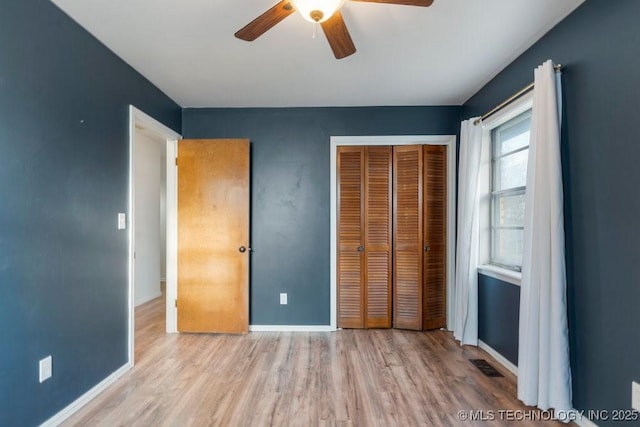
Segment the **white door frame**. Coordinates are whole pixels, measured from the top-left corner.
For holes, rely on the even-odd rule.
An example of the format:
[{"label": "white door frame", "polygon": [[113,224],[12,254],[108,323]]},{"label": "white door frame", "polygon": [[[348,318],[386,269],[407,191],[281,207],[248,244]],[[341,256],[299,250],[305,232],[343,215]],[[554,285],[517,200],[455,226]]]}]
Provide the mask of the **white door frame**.
[{"label": "white door frame", "polygon": [[167,247],[166,278],[167,294],[166,298],[167,310],[167,332],[176,332],[169,327],[175,325],[176,314],[174,304],[168,303],[176,298],[170,294],[170,289],[176,290],[177,270],[177,260],[175,256],[177,252],[177,171],[175,165],[175,159],[177,151],[177,141],[182,138],[179,134],[130,104],[129,109],[129,216],[128,293],[128,364],[132,367],[134,363],[135,335],[135,265],[134,261],[135,241],[135,159],[136,127],[144,128],[155,136],[166,141],[167,157],[167,182],[166,225]]},{"label": "white door frame", "polygon": [[401,136],[331,136],[330,153],[330,239],[330,326],[332,330],[337,330],[337,146],[387,145],[447,145],[447,188],[448,192],[447,209],[448,214],[447,223],[447,326],[453,325],[453,292],[455,269],[455,259],[456,201],[455,197],[456,187],[456,135],[405,135]]}]

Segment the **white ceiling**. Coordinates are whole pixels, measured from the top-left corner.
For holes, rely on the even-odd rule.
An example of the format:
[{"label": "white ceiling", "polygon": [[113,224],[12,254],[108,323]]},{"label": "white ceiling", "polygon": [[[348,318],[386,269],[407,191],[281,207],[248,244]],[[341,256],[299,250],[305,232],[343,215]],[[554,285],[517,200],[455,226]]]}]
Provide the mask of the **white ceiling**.
[{"label": "white ceiling", "polygon": [[585,0],[437,0],[428,8],[347,1],[342,10],[344,18],[357,49],[356,54],[341,60],[335,59],[321,29],[313,40],[313,26],[296,12],[252,43],[236,39],[232,34],[275,4],[279,0],[51,0],[118,55],[183,107],[260,107],[434,105],[461,105],[501,70]]}]

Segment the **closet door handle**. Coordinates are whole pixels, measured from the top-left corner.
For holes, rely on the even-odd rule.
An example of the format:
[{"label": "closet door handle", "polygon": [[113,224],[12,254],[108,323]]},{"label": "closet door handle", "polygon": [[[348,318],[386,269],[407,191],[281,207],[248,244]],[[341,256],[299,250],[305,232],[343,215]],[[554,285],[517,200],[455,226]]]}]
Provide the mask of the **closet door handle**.
[{"label": "closet door handle", "polygon": [[357,248],[358,252],[362,252],[364,251],[364,247],[362,246],[360,246]]},{"label": "closet door handle", "polygon": [[425,252],[430,252],[430,245],[426,245],[424,249]]}]

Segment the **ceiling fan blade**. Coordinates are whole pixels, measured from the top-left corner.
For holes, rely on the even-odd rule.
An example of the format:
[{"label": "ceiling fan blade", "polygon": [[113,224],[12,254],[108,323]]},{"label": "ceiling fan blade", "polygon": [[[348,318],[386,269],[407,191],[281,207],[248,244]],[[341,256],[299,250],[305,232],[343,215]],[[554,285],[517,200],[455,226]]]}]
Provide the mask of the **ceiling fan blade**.
[{"label": "ceiling fan blade", "polygon": [[383,3],[401,5],[418,6],[422,7],[426,7],[431,6],[434,0],[350,0],[353,1],[367,2],[378,3]]},{"label": "ceiling fan blade", "polygon": [[291,4],[289,0],[283,0],[235,33],[235,37],[247,41],[253,41],[277,24],[283,20],[291,14],[295,12],[295,8]]},{"label": "ceiling fan blade", "polygon": [[340,12],[341,11],[336,11],[333,16],[326,21],[320,24],[325,34],[334,54],[337,59],[341,59],[351,55],[356,52],[356,49]]}]

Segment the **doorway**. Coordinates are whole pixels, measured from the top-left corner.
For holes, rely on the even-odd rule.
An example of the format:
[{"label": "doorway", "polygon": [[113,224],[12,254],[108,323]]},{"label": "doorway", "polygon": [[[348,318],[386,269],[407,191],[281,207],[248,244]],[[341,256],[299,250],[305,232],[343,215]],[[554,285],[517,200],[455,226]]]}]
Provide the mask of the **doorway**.
[{"label": "doorway", "polygon": [[166,279],[166,141],[161,138],[144,126],[137,125],[135,130],[134,171],[134,213],[133,224],[135,224],[134,267],[134,302],[136,307],[155,299],[161,296]]},{"label": "doorway", "polygon": [[[175,175],[172,164],[176,141],[180,139],[180,135],[135,107],[129,106],[129,184],[129,210],[128,214],[129,242],[129,352],[129,365],[133,366],[135,357],[135,307],[161,296],[161,278],[168,283],[175,279],[175,271],[170,254],[171,248],[175,243],[175,220],[172,207],[175,202],[172,196],[174,187],[172,179]],[[170,313],[167,312],[167,332],[169,332],[169,321]],[[170,289],[167,285],[165,293]]]}]

